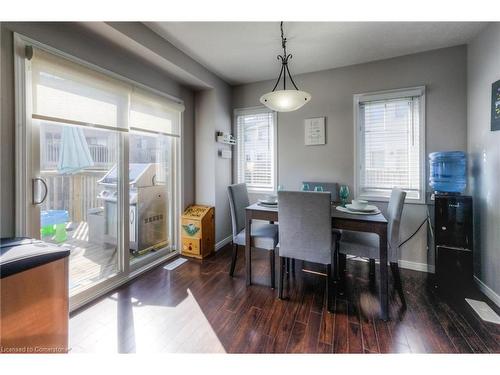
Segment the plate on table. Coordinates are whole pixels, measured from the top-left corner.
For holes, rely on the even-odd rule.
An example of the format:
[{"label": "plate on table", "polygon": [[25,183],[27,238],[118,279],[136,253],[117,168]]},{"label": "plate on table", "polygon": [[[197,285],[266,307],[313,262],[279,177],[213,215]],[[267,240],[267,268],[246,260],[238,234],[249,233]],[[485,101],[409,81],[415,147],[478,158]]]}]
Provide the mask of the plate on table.
[{"label": "plate on table", "polygon": [[377,211],[379,210],[377,206],[371,205],[366,205],[365,207],[361,208],[356,208],[351,204],[347,204],[345,205],[348,210],[358,212],[370,212]]},{"label": "plate on table", "polygon": [[358,211],[353,211],[341,206],[337,206],[336,209],[339,211],[346,213],[358,215],[375,215],[381,213],[381,212],[377,207],[377,210],[373,211],[366,212]]},{"label": "plate on table", "polygon": [[273,208],[277,208],[278,206],[277,202],[273,203],[260,202],[259,200],[258,206],[259,205],[263,207]]},{"label": "plate on table", "polygon": [[278,202],[277,199],[259,199],[258,201],[259,203],[271,206],[277,206]]}]

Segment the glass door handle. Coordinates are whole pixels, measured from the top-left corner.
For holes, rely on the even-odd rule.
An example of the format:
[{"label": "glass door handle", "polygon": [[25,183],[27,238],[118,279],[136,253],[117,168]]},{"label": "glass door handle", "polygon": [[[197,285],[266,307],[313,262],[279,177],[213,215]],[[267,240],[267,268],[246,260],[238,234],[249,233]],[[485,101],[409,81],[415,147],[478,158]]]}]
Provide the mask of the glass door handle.
[{"label": "glass door handle", "polygon": [[[48,188],[46,182],[41,178],[37,177],[32,179],[32,199],[33,205],[39,205],[43,203],[46,199],[48,194]],[[43,184],[44,188],[44,193],[43,197],[40,201],[36,201],[35,191],[37,181],[39,181]]]}]

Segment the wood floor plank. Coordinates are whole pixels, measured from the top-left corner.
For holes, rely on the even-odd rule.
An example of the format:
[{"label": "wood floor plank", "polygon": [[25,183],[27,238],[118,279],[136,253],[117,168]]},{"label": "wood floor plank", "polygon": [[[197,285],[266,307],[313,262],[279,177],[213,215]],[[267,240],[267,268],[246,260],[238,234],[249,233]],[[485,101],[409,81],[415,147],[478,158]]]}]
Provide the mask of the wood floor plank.
[{"label": "wood floor plank", "polygon": [[368,318],[363,320],[361,324],[361,329],[363,340],[363,346],[364,350],[373,353],[381,353],[378,345],[377,336],[375,329],[375,324],[374,326],[373,318]]},{"label": "wood floor plank", "polygon": [[348,304],[346,300],[337,299],[335,305],[335,316],[333,344],[333,353],[349,353],[348,334]]},{"label": "wood floor plank", "polygon": [[297,283],[296,288],[292,289],[290,295],[286,301],[283,301],[286,307],[284,314],[283,313],[281,317],[278,324],[272,345],[271,352],[276,353],[282,353],[286,352],[287,347],[293,327],[295,322],[295,318],[300,307],[301,302],[299,299],[301,295],[301,287]]},{"label": "wood floor plank", "polygon": [[361,325],[356,323],[350,322],[348,324],[348,337],[349,349],[349,353],[363,353],[363,341],[361,329]]},{"label": "wood floor plank", "polygon": [[324,309],[322,315],[321,323],[320,328],[319,342],[331,346],[333,342],[333,337],[335,317],[335,313],[328,312],[327,309]]},{"label": "wood floor plank", "polygon": [[321,342],[318,343],[317,352],[319,354],[328,354],[332,353],[332,346]]},{"label": "wood floor plank", "polygon": [[299,322],[307,324],[313,304],[314,298],[314,291],[316,283],[314,278],[318,276],[312,275],[307,274],[303,276],[304,284],[304,288],[302,289],[301,302],[295,319]]},{"label": "wood floor plank", "polygon": [[456,320],[450,318],[446,311],[445,303],[436,299],[434,293],[424,294],[424,297],[428,303],[427,304],[432,310],[437,319],[445,331],[450,340],[459,353],[473,353],[474,351],[471,346],[465,338],[460,329]]},{"label": "wood floor plank", "polygon": [[305,340],[304,340],[306,333],[306,324],[302,323],[298,321],[295,321],[293,326],[291,332],[285,351],[287,353],[305,353]]},{"label": "wood floor plank", "polygon": [[318,348],[320,331],[320,326],[322,318],[321,314],[317,313],[318,312],[311,311],[306,328],[302,353],[314,353],[318,352]]},{"label": "wood floor plank", "polygon": [[[295,272],[286,276],[285,300],[278,300],[276,291],[269,287],[269,265],[267,253],[259,251],[252,255],[256,284],[245,286],[243,250],[237,264],[235,275],[232,279],[228,273],[231,256],[231,246],[226,246],[211,257],[202,261],[190,260],[178,268],[170,271],[157,267],[96,301],[72,313],[70,323],[70,344],[72,353],[80,352],[137,353],[146,352],[314,353],[451,353],[456,352],[499,353],[499,328],[481,321],[465,303],[463,295],[451,300],[429,288],[429,274],[401,269],[402,282],[407,305],[405,309],[390,283],[390,319],[387,323],[379,319],[378,282],[368,278],[368,263],[348,259],[344,293],[340,294],[337,287],[333,314],[327,311],[323,276],[303,273],[299,264]],[[476,289],[471,295],[478,299],[486,298]],[[321,271],[321,266],[308,264],[306,266]]]},{"label": "wood floor plank", "polygon": [[235,353],[244,353],[248,351],[253,340],[255,340],[258,336],[258,332],[254,330],[254,326],[255,327],[262,314],[262,310],[252,305],[242,316],[238,323],[237,329],[231,339],[231,343],[229,347],[229,351]]}]

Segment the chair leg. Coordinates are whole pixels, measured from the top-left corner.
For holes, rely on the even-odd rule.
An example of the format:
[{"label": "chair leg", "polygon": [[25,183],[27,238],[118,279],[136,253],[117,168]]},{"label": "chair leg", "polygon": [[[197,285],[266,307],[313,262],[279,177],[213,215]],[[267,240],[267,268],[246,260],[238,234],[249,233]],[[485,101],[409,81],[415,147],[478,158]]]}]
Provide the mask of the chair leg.
[{"label": "chair leg", "polygon": [[293,275],[295,275],[295,258],[292,258],[291,263],[292,276]]},{"label": "chair leg", "polygon": [[347,255],[339,252],[338,257],[338,267],[340,271],[339,272],[339,280],[338,285],[339,295],[344,295],[346,282],[347,259]]},{"label": "chair leg", "polygon": [[275,289],[275,252],[274,250],[270,250],[269,254],[270,258],[270,263],[271,281],[271,285],[272,289]]},{"label": "chair leg", "polygon": [[289,274],[290,270],[290,258],[286,258],[286,273]]},{"label": "chair leg", "polygon": [[340,254],[339,257],[339,264],[340,272],[344,278],[347,270],[347,254]]},{"label": "chair leg", "polygon": [[369,276],[371,277],[375,276],[375,259],[370,258],[369,261]]},{"label": "chair leg", "polygon": [[394,262],[391,262],[390,265],[391,270],[393,275],[396,288],[403,306],[404,307],[406,308],[406,302],[403,289],[399,270],[398,263]]},{"label": "chair leg", "polygon": [[233,277],[236,263],[237,259],[238,245],[234,243],[233,242],[233,247],[231,264],[230,269],[230,276]]},{"label": "chair leg", "polygon": [[338,282],[340,279],[340,272],[339,265],[340,267],[339,260],[339,247],[340,249],[338,237],[339,236],[335,235],[335,243],[334,247],[331,252],[331,262],[333,270],[333,276],[334,282]]},{"label": "chair leg", "polygon": [[327,305],[327,311],[333,313],[333,284],[332,269],[332,265],[330,264],[331,265],[326,265],[326,271],[327,275],[326,282]]},{"label": "chair leg", "polygon": [[278,285],[279,293],[279,298],[282,299],[283,299],[284,280],[285,266],[285,258],[280,256],[279,257],[279,287]]}]

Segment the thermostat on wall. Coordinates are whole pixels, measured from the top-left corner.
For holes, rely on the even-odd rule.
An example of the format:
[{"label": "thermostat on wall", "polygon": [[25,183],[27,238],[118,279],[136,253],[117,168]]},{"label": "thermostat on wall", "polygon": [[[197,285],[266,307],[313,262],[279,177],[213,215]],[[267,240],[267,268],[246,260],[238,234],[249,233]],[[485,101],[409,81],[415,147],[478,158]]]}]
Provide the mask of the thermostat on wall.
[{"label": "thermostat on wall", "polygon": [[232,151],[230,150],[219,150],[219,155],[221,158],[228,159],[232,159]]}]

